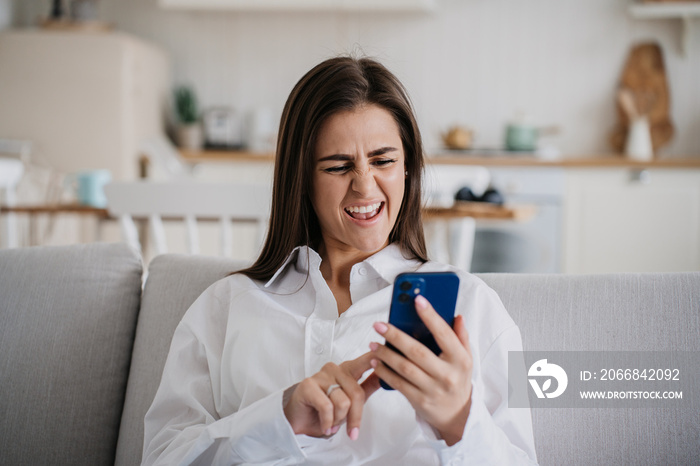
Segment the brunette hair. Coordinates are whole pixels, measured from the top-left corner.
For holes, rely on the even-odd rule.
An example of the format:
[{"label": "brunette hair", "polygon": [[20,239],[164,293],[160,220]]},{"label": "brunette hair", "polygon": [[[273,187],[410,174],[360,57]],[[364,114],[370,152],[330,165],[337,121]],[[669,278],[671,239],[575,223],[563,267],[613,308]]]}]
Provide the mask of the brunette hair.
[{"label": "brunette hair", "polygon": [[386,68],[375,60],[367,58],[338,57],[325,60],[305,74],[292,90],[285,105],[280,123],[276,153],[270,224],[261,254],[252,266],[239,272],[253,279],[268,280],[283,263],[294,248],[302,244],[317,249],[322,239],[320,226],[311,202],[311,180],[315,159],[316,140],[321,126],[330,116],[342,111],[351,111],[363,105],[374,104],[388,111],[394,118],[399,128],[404,151],[407,175],[403,201],[395,224],[389,236],[389,243],[397,242],[404,253],[425,262],[427,255],[421,217],[421,179],[424,165],[422,140],[406,90],[397,78]]}]

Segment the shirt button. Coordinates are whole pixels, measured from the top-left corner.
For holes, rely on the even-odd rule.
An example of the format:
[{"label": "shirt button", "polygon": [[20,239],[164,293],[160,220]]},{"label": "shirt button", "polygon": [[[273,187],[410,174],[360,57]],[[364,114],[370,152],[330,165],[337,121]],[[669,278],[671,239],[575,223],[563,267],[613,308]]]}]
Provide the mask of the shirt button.
[{"label": "shirt button", "polygon": [[361,276],[365,276],[367,275],[367,271],[366,268],[362,267],[360,268],[359,268],[358,272]]},{"label": "shirt button", "polygon": [[322,345],[318,345],[315,350],[316,354],[320,355],[324,353],[325,349],[326,348]]}]

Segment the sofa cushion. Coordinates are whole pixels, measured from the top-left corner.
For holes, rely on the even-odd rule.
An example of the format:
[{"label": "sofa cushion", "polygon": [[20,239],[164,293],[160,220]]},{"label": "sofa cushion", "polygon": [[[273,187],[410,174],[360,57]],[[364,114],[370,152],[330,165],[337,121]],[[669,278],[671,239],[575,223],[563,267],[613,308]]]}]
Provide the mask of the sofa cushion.
[{"label": "sofa cushion", "polygon": [[195,300],[208,286],[232,272],[240,269],[248,264],[230,259],[201,256],[167,254],[156,257],[149,265],[148,278],[145,285],[134,346],[126,399],[120,431],[115,465],[133,465],[140,464],[142,455],[144,428],[144,417],[154,398],[157,390],[175,329],[185,312]]},{"label": "sofa cushion", "polygon": [[[525,350],[700,350],[700,273],[679,274],[562,275],[489,274],[479,276],[496,290],[521,330]],[[650,409],[534,409],[532,415],[538,458],[541,464],[692,464],[700,455],[700,410]],[[144,293],[117,453],[117,465],[131,465],[140,463],[143,442],[143,419],[157,389],[174,329],[188,307],[207,286],[243,265],[231,260],[192,256],[158,256],[151,264]]]},{"label": "sofa cushion", "polygon": [[127,246],[116,244],[93,244],[57,247],[0,250],[0,401],[0,463],[11,465],[69,464],[74,465],[113,465],[141,292],[142,261]]},{"label": "sofa cushion", "polygon": [[[525,351],[700,351],[700,273],[667,273],[659,274],[568,275],[486,274],[481,276],[499,295],[521,331]],[[695,399],[693,408],[682,407],[656,408],[624,408],[532,409],[537,459],[544,465],[633,464],[696,464],[700,455],[700,400]]]}]

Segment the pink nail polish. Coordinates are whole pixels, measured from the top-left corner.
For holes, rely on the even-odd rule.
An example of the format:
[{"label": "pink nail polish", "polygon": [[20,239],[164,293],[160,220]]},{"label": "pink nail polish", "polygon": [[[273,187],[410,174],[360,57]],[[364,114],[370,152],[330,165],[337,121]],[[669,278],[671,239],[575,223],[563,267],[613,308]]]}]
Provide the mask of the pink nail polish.
[{"label": "pink nail polish", "polygon": [[374,324],[374,328],[378,333],[383,335],[388,330],[388,326],[385,323],[381,322],[377,322]]},{"label": "pink nail polish", "polygon": [[370,349],[374,352],[375,350],[376,352],[379,347],[379,344],[375,342],[371,342],[369,345]]},{"label": "pink nail polish", "polygon": [[376,368],[378,364],[378,361],[376,359],[372,359],[370,362],[370,366],[373,368]]},{"label": "pink nail polish", "polygon": [[336,426],[334,426],[331,430],[331,434],[333,434],[333,435],[337,433],[340,429],[340,425]]},{"label": "pink nail polish", "polygon": [[359,435],[359,428],[355,427],[351,430],[349,436],[351,440],[355,441],[358,439]]},{"label": "pink nail polish", "polygon": [[324,433],[325,436],[330,436],[331,434],[332,429],[328,428],[330,429],[327,429]]},{"label": "pink nail polish", "polygon": [[418,295],[415,299],[415,305],[417,309],[422,309],[420,310],[427,308],[428,304],[428,302],[422,295]]}]

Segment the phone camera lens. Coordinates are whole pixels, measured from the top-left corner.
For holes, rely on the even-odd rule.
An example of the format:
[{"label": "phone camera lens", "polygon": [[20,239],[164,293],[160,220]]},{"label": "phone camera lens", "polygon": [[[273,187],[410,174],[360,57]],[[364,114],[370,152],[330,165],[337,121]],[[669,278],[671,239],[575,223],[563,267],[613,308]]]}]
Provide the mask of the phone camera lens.
[{"label": "phone camera lens", "polygon": [[398,297],[399,302],[404,303],[408,302],[411,299],[409,295],[405,293],[401,293]]},{"label": "phone camera lens", "polygon": [[411,289],[412,288],[412,284],[408,281],[405,281],[400,284],[400,289],[403,291],[407,291]]}]

